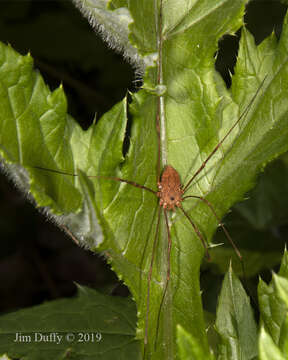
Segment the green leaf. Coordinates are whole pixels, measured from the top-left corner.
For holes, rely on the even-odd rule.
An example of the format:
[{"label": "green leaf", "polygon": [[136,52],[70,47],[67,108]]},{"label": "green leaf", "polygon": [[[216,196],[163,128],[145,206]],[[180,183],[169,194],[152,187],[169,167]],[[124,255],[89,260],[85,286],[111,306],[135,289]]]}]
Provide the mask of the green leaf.
[{"label": "green leaf", "polygon": [[136,318],[135,305],[128,299],[107,296],[98,293],[94,290],[82,287],[78,287],[78,297],[51,301],[41,305],[4,315],[0,319],[0,332],[1,338],[0,353],[6,353],[11,357],[35,359],[39,360],[62,359],[70,358],[77,359],[112,359],[119,356],[125,359],[141,359],[139,342],[134,339]]},{"label": "green leaf", "polygon": [[286,248],[285,249],[282,259],[280,269],[278,275],[279,275],[286,278],[287,280],[288,278],[288,254]]},{"label": "green leaf", "polygon": [[280,336],[281,331],[281,327],[285,318],[287,315],[287,311],[285,305],[281,299],[277,295],[274,288],[273,284],[268,285],[260,279],[258,287],[258,293],[259,305],[261,316],[265,329],[269,334],[272,338],[275,344],[278,344]]},{"label": "green leaf", "polygon": [[259,359],[262,360],[282,360],[287,359],[281,353],[281,351],[277,347],[267,332],[262,328],[260,333],[259,344]]},{"label": "green leaf", "polygon": [[[259,305],[263,330],[268,337],[269,335],[268,344],[270,337],[274,345],[279,347],[279,349],[284,357],[287,358],[288,352],[288,326],[287,303],[287,252],[286,249],[282,259],[281,267],[279,271],[279,275],[273,275],[273,278],[268,287],[261,279],[258,286],[258,291]],[[265,346],[265,341],[264,343],[259,346]],[[264,341],[260,339],[260,343]]]},{"label": "green leaf", "polygon": [[[101,252],[107,257],[113,268],[129,287],[137,304],[138,312],[138,338],[143,339],[146,325],[148,276],[151,266],[151,257],[157,222],[157,197],[151,192],[111,179],[118,177],[144,185],[157,192],[157,165],[158,153],[156,118],[161,120],[161,171],[167,163],[176,168],[184,185],[188,182],[246,109],[246,115],[227,137],[191,185],[185,195],[203,196],[209,201],[220,219],[253,186],[258,172],[271,160],[288,149],[287,89],[283,85],[287,80],[287,26],[285,22],[279,44],[273,35],[257,47],[248,31],[243,30],[232,88],[228,90],[214,67],[217,43],[224,33],[233,34],[243,24],[244,0],[215,0],[212,8],[210,0],[193,4],[183,0],[160,1],[157,8],[152,0],[127,1],[129,13],[134,22],[129,25],[127,47],[136,47],[138,55],[146,65],[143,88],[131,96],[132,102],[128,106],[125,100],[115,106],[87,131],[83,131],[66,112],[66,101],[61,88],[51,93],[44,84],[40,75],[33,70],[30,56],[23,57],[4,45],[0,45],[0,155],[5,161],[5,170],[56,222],[70,231],[81,245]],[[200,295],[199,270],[204,251],[201,242],[182,213],[178,211],[169,216],[172,243],[170,281],[161,311],[158,331],[159,310],[167,277],[167,231],[162,214],[153,268],[150,293],[147,354],[156,359],[174,358],[176,349],[176,325],[180,325],[196,339],[203,353],[209,354]],[[209,242],[218,225],[218,221],[206,203],[186,198],[183,206],[199,230]],[[114,4],[116,12],[126,2],[111,1],[109,11]],[[127,123],[127,106],[131,120],[131,135]],[[124,140],[130,140],[127,154],[123,150]],[[258,90],[254,103],[249,103]],[[264,86],[258,88],[266,76]],[[108,5],[108,1],[102,1],[102,5]]]},{"label": "green leaf", "polygon": [[253,314],[249,299],[237,277],[233,273],[231,268],[230,271],[225,276],[218,304],[216,322],[216,329],[220,336],[219,351],[218,359],[253,359],[257,354],[257,345],[256,341],[257,337],[257,326]]},{"label": "green leaf", "polygon": [[11,360],[11,358],[10,358],[5,354],[1,356],[0,355],[0,360]]},{"label": "green leaf", "polygon": [[281,327],[281,331],[279,341],[279,347],[282,352],[282,353],[286,359],[288,356],[288,317],[286,313],[286,317],[285,317]]},{"label": "green leaf", "polygon": [[288,279],[285,278],[281,276],[274,274],[273,277],[273,281],[276,292],[280,299],[285,303],[286,307],[288,306]]},{"label": "green leaf", "polygon": [[181,326],[177,326],[177,336],[178,354],[179,360],[197,360],[214,359],[213,355],[211,353],[211,355],[207,357],[207,353],[204,353],[202,348],[199,344],[197,340],[198,339],[193,338],[192,335],[185,331]]}]

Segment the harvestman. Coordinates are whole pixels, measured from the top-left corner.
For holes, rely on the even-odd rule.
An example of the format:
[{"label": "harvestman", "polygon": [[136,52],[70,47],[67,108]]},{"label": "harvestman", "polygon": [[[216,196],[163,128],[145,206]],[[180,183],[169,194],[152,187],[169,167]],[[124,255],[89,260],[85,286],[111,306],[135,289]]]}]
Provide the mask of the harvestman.
[{"label": "harvestman", "polygon": [[[158,191],[152,189],[132,181],[116,177],[104,176],[87,176],[90,178],[102,178],[122,182],[130,185],[150,192],[159,198],[159,207],[157,219],[156,231],[153,243],[153,247],[148,274],[145,323],[144,346],[144,351],[146,350],[148,339],[149,310],[150,302],[150,287],[156,247],[160,222],[161,206],[163,209],[168,240],[167,261],[167,269],[166,280],[160,305],[158,312],[157,322],[156,337],[158,333],[160,316],[170,278],[170,258],[172,241],[169,227],[167,211],[175,211],[178,207],[192,226],[196,234],[201,241],[205,251],[206,257],[210,259],[208,249],[208,245],[205,238],[192,220],[182,206],[182,202],[189,198],[198,199],[207,205],[215,217],[234,249],[242,264],[242,257],[238,249],[234,243],[227,230],[216,213],[211,203],[203,197],[194,195],[190,195],[184,196],[191,184],[204,168],[223,143],[240,121],[247,113],[258,94],[266,78],[266,76],[243,112],[219,143],[215,147],[195,173],[184,186],[181,184],[180,175],[171,165],[166,165],[160,178],[160,131],[159,112],[157,115],[156,122],[156,126],[158,141],[157,185]],[[79,176],[56,170],[39,167],[34,167],[39,169],[53,172],[65,175],[74,176]],[[157,338],[154,343],[156,347]]]}]

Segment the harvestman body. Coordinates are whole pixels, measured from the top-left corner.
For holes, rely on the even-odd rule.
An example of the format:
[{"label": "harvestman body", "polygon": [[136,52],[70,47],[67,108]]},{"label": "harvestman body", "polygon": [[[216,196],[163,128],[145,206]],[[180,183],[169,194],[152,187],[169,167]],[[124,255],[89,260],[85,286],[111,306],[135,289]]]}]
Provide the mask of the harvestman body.
[{"label": "harvestman body", "polygon": [[181,184],[180,177],[177,171],[171,166],[167,165],[164,170],[159,183],[158,181],[158,188],[159,190],[156,195],[160,198],[159,205],[163,207],[164,209],[173,210],[176,208],[174,206],[181,207],[182,198],[183,192]]}]

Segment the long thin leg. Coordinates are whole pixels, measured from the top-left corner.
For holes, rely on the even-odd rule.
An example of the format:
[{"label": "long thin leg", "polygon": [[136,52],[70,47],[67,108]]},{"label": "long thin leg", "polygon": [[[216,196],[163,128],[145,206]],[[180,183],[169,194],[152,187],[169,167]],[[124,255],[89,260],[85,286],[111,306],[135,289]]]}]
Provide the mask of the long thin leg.
[{"label": "long thin leg", "polygon": [[62,224],[60,226],[72,239],[78,246],[80,246],[79,241],[77,239],[72,233],[67,226],[66,226]]},{"label": "long thin leg", "polygon": [[240,121],[247,113],[249,109],[255,100],[267,77],[267,74],[264,79],[262,81],[256,92],[250,101],[247,106],[234,124],[222,139],[216,146],[192,177],[184,187],[183,190],[185,192],[196,177],[205,167],[208,162],[216,152],[230,134]]},{"label": "long thin leg", "polygon": [[171,265],[170,267],[171,250],[172,242],[169,225],[167,213],[167,211],[164,207],[164,213],[166,226],[167,232],[168,241],[167,258],[167,269],[166,280],[162,297],[158,312],[157,321],[156,331],[156,335],[154,345],[156,351],[156,346],[157,344],[160,321],[161,312],[164,302],[169,283],[170,279],[170,273]]},{"label": "long thin leg", "polygon": [[191,219],[187,213],[183,208],[184,207],[179,207],[182,212],[183,212],[185,216],[188,220],[192,226],[195,232],[201,241],[205,250],[205,254],[208,260],[210,261],[211,258],[209,253],[208,250],[208,245],[205,239],[197,227]]},{"label": "long thin leg", "polygon": [[241,254],[239,250],[234,242],[231,237],[229,233],[224,225],[221,221],[216,212],[213,206],[208,200],[204,198],[199,196],[194,196],[190,195],[184,197],[183,200],[187,198],[194,198],[198,199],[207,204],[207,205],[210,209],[214,215],[217,220],[219,225],[220,225],[224,232],[227,238],[231,244],[235,251],[237,255],[241,262],[242,262],[243,259]]},{"label": "long thin leg", "polygon": [[[155,195],[157,195],[157,192],[147,187],[137,183],[133,181],[128,180],[116,177],[108,176],[94,175],[92,176],[86,176],[89,178],[93,178],[108,179],[117,181],[121,182],[126,183],[135,187],[147,190]],[[70,173],[59,170],[52,169],[39,167],[40,166],[34,166],[33,168],[45,171],[52,172],[58,174],[69,176],[78,177],[78,174]]]},{"label": "long thin leg", "polygon": [[[212,204],[206,199],[202,197],[198,196],[189,195],[184,197],[183,200],[187,198],[195,198],[200,200],[206,204],[210,209],[214,215],[217,220],[219,225],[220,225],[224,232],[227,239],[228,239],[232,246],[234,250],[240,261],[242,269],[243,277],[245,280],[246,282],[246,274],[243,259],[241,254],[239,250],[233,240],[228,231],[224,225],[221,221],[216,212]],[[255,300],[253,300],[255,303],[256,304]],[[247,287],[248,289],[248,284]]]},{"label": "long thin leg", "polygon": [[145,360],[146,349],[148,341],[148,332],[149,320],[150,300],[150,288],[152,275],[153,267],[155,256],[157,241],[159,233],[160,218],[161,212],[161,207],[159,206],[158,210],[157,221],[156,230],[154,239],[150,265],[148,274],[147,289],[146,311],[145,327],[144,344],[144,358]]}]

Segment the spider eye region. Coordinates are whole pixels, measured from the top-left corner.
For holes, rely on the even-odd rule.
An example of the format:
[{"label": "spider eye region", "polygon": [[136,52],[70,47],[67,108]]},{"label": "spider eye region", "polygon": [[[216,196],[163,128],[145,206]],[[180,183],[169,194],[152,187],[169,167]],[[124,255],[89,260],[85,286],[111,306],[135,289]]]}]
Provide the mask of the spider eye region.
[{"label": "spider eye region", "polygon": [[172,195],[170,198],[171,201],[174,201],[175,199]]}]

